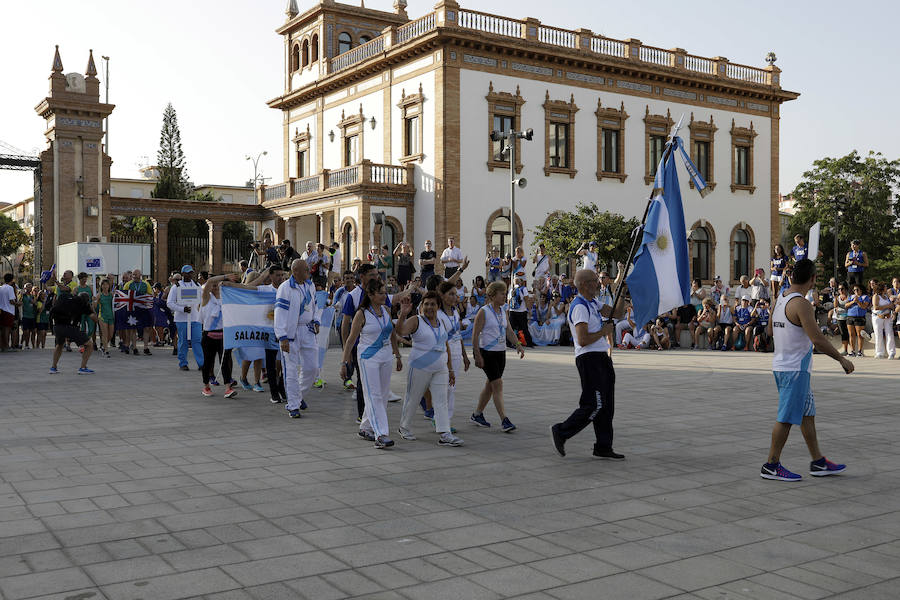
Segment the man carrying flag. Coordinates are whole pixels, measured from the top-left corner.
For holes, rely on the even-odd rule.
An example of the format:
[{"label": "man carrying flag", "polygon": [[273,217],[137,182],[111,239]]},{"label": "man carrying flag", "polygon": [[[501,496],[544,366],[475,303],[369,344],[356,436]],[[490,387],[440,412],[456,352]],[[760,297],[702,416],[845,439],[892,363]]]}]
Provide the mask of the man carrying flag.
[{"label": "man carrying flag", "polygon": [[[692,181],[703,197],[707,193],[706,185],[689,158],[677,133],[680,122],[673,129],[662,158],[657,168],[655,184],[644,217],[641,245],[636,254],[633,244],[627,265],[633,263],[633,270],[626,280],[633,304],[634,322],[641,324],[655,321],[658,316],[690,302],[690,275],[683,209],[674,156],[679,150]],[[582,270],[576,273],[575,282],[579,294],[572,303],[567,317],[575,345],[576,361],[582,384],[582,391],[579,406],[566,421],[552,426],[551,431],[554,447],[561,456],[565,456],[565,442],[593,421],[596,437],[593,455],[600,458],[621,460],[625,457],[612,449],[615,377],[606,336],[615,330],[608,317],[621,318],[624,313],[622,287],[616,290],[613,308],[596,300],[599,283],[598,275],[590,271]]]}]

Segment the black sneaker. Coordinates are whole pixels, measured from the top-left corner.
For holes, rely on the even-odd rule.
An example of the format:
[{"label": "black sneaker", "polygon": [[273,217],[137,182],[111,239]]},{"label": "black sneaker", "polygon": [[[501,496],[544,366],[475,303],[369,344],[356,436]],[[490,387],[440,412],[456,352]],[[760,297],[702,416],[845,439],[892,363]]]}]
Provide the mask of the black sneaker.
[{"label": "black sneaker", "polygon": [[614,452],[611,448],[602,450],[595,448],[593,451],[593,456],[604,459],[617,460],[622,460],[626,457],[624,455]]},{"label": "black sneaker", "polygon": [[565,457],[566,455],[564,446],[565,444],[565,440],[559,431],[560,427],[560,424],[556,424],[550,427],[551,433],[554,446],[556,450],[560,456]]},{"label": "black sneaker", "polygon": [[137,355],[139,355],[139,352],[137,348],[136,347],[132,349],[132,354],[136,356]]},{"label": "black sneaker", "polygon": [[[151,351],[148,349],[150,348],[146,348],[143,350],[143,354],[148,356],[152,355]],[[135,350],[135,354],[137,353]]]},{"label": "black sneaker", "polygon": [[282,403],[280,397],[276,396],[271,396],[270,398],[270,402],[274,404]]},{"label": "black sneaker", "polygon": [[177,356],[177,348],[173,348],[172,354],[173,356]]},{"label": "black sneaker", "polygon": [[180,368],[181,371],[188,371],[190,370],[188,366],[186,365],[182,366]]}]

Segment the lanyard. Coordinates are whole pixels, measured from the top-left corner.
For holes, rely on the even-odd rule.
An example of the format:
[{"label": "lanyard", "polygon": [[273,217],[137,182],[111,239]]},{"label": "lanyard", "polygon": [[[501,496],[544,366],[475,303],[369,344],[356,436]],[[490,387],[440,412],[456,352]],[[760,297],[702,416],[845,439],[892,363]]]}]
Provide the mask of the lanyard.
[{"label": "lanyard", "polygon": [[451,309],[451,313],[448,313],[442,309],[441,309],[450,322],[451,324],[451,329],[448,333],[448,337],[452,335],[459,328],[458,322],[458,318],[456,309]]},{"label": "lanyard", "polygon": [[441,324],[439,319],[436,314],[436,319],[438,323],[437,327],[433,327],[427,317],[423,315],[419,318],[419,322],[423,321],[427,324],[433,335],[435,339],[435,350],[440,343],[440,334],[442,330]]},{"label": "lanyard", "polygon": [[[498,331],[502,337],[505,328],[505,324],[504,326],[501,322],[500,314],[499,316],[491,303],[489,306],[491,312],[494,316],[496,320],[498,327]],[[502,315],[503,310],[501,306],[500,311]]]},{"label": "lanyard", "polygon": [[[382,320],[382,316],[376,314],[371,307],[367,310],[375,317],[378,324],[382,331],[387,327],[387,322],[383,323]],[[381,312],[383,316],[383,307],[380,312]],[[389,322],[389,317],[385,320]]]}]

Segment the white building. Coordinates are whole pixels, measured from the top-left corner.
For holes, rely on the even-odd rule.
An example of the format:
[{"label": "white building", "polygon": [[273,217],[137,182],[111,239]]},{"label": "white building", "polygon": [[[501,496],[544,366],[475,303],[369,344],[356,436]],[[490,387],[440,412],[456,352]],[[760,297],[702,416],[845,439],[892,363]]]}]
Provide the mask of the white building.
[{"label": "white building", "polygon": [[[515,19],[463,9],[454,0],[444,0],[422,18],[408,19],[405,0],[398,0],[392,13],[320,0],[316,6],[299,15],[294,1],[288,2],[287,21],[278,31],[284,38],[285,91],[268,105],[283,112],[284,182],[264,189],[264,204],[278,214],[274,234],[296,240],[341,241],[345,257],[364,256],[371,245],[392,245],[404,238],[418,249],[430,238],[439,252],[450,235],[477,264],[494,245],[509,251],[509,219],[502,214],[509,197],[509,165],[495,156],[499,146],[488,139],[491,130],[534,128],[533,142],[518,141],[518,169],[530,182],[517,198],[517,243],[531,253],[532,229],[581,202],[594,202],[606,210],[640,218],[651,187],[653,173],[672,123],[686,115],[681,135],[713,190],[704,200],[681,177],[694,274],[708,281],[717,274],[733,280],[768,261],[771,241],[780,239],[778,172],[780,104],[799,95],[781,89],[778,67],[759,68],[649,46],[635,39],[615,40],[582,29],[570,31],[544,25],[534,19]],[[383,211],[385,225],[375,223]]]}]

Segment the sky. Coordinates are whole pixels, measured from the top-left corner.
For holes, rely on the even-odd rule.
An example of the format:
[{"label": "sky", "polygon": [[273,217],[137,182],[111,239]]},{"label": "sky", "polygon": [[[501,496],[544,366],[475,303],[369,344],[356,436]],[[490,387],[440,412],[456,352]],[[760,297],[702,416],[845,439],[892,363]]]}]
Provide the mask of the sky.
[{"label": "sky", "polygon": [[[284,22],[285,0],[157,0],[151,3],[128,0],[43,0],[39,3],[2,0],[3,24],[0,39],[4,83],[0,96],[0,140],[28,152],[44,150],[43,121],[33,110],[48,92],[54,46],[58,43],[65,72],[85,72],[89,49],[93,49],[97,67],[103,70],[102,55],[110,56],[109,99],[116,107],[110,119],[109,152],[113,159],[112,177],[138,177],[138,166],[155,161],[163,108],[171,101],[177,112],[190,178],[197,184],[242,185],[254,176],[252,165],[244,156],[268,152],[259,162],[263,174],[281,180],[281,113],[264,105],[283,91],[283,42],[274,30]],[[666,48],[681,47],[698,56],[724,56],[735,62],[764,68],[767,51],[777,53],[783,88],[802,93],[798,100],[783,104],[781,116],[781,192],[790,192],[817,158],[875,150],[892,159],[900,157],[896,104],[900,86],[893,70],[900,53],[896,24],[900,18],[900,3],[884,0],[872,0],[856,5],[834,0],[763,3],[734,0],[645,0],[630,2],[603,0],[480,0],[460,0],[461,7],[517,18],[534,17],[546,24],[571,29],[582,27],[616,39],[637,38],[648,45]],[[31,174],[0,171],[0,202],[16,202],[31,196]],[[408,14],[414,18],[432,10],[435,0],[409,0]],[[391,10],[392,0],[365,0],[366,7]],[[298,0],[301,13],[313,5],[313,0]]]}]

